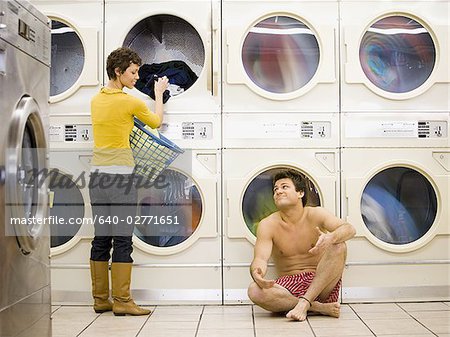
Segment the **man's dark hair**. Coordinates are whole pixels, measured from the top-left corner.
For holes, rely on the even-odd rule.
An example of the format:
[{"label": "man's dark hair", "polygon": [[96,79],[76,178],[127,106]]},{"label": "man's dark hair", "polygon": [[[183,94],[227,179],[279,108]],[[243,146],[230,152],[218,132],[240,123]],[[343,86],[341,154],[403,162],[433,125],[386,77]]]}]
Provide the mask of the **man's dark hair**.
[{"label": "man's dark hair", "polygon": [[294,170],[290,169],[285,169],[274,174],[272,181],[272,188],[274,188],[275,184],[278,180],[286,178],[291,179],[294,185],[297,192],[303,191],[304,193],[303,197],[302,198],[302,203],[304,207],[306,206],[307,202],[307,192],[306,188],[305,179],[300,173]]},{"label": "man's dark hair", "polygon": [[121,73],[125,72],[128,67],[133,63],[139,66],[141,65],[142,61],[138,54],[130,48],[124,47],[120,47],[110,53],[107,59],[106,68],[109,80],[115,80],[117,76],[114,69],[119,68]]}]

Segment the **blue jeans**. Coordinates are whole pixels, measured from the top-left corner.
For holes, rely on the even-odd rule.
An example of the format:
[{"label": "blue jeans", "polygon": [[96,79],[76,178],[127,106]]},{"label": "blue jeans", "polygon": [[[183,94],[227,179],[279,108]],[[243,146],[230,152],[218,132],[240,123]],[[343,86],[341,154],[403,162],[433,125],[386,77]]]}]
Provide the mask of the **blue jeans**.
[{"label": "blue jeans", "polygon": [[112,258],[112,262],[130,263],[134,261],[131,257],[132,249],[132,237],[134,229],[134,223],[137,207],[137,190],[132,175],[97,173],[91,173],[89,185],[89,193],[90,197],[95,229],[95,236],[92,242],[91,255],[91,260],[96,261],[109,261],[111,254],[111,249],[113,249]]}]

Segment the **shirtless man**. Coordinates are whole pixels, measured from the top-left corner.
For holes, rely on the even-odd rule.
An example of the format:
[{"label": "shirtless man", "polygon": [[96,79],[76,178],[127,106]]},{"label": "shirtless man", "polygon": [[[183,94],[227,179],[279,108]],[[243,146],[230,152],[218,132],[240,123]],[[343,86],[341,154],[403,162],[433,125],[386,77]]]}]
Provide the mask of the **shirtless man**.
[{"label": "shirtless man", "polygon": [[[306,320],[307,312],[311,311],[330,316],[339,317],[340,311],[340,305],[338,301],[340,285],[346,257],[346,242],[356,234],[353,226],[336,217],[328,211],[321,207],[312,207],[306,206],[305,181],[296,171],[286,170],[276,174],[273,179],[273,198],[278,211],[261,220],[258,226],[256,243],[254,249],[254,257],[250,269],[253,280],[248,289],[248,296],[256,304],[269,311],[276,312],[288,312],[286,317],[301,321]],[[275,280],[265,279],[268,261],[272,255],[279,278]]]}]

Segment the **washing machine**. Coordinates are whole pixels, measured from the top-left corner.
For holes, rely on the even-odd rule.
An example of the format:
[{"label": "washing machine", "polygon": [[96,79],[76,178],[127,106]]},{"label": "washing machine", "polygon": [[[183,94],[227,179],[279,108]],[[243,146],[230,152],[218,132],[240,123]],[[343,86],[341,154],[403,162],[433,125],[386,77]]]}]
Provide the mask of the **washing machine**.
[{"label": "washing machine", "polygon": [[47,135],[48,121],[48,95],[50,67],[50,27],[47,18],[26,1],[0,1],[0,107],[2,122],[0,128],[1,136],[0,147],[0,261],[2,268],[0,275],[0,336],[34,336],[37,330],[33,329],[35,324],[40,326],[39,336],[51,336],[51,326],[50,315],[51,311],[50,290],[48,192],[44,177],[48,166],[48,139]]},{"label": "washing machine", "polygon": [[341,32],[341,106],[343,112],[375,112],[379,111],[408,112],[412,111],[421,112],[448,112],[448,96],[450,83],[449,52],[449,17],[450,5],[448,1],[348,1],[344,0],[340,2]]},{"label": "washing machine", "polygon": [[337,1],[247,1],[223,0],[223,109],[225,113],[233,112],[241,113],[250,112],[325,112],[339,112],[338,27],[339,18]]},{"label": "washing machine", "polygon": [[222,304],[222,280],[220,226],[221,156],[220,146],[221,132],[220,114],[200,114],[194,115],[172,114],[165,116],[160,132],[185,151],[160,175],[155,183],[148,185],[137,183],[138,193],[138,207],[133,240],[134,250],[132,255],[134,262],[132,281],[133,296],[138,302],[152,304]]},{"label": "washing machine", "polygon": [[52,286],[52,303],[57,304],[87,304],[92,302],[89,265],[91,242],[94,235],[94,230],[88,188],[93,146],[91,119],[86,116],[77,118],[77,123],[73,123],[74,117],[70,116],[61,117],[51,116],[49,130],[50,144],[50,171],[48,175],[49,187],[52,197],[50,215],[59,221],[51,226],[51,264]]},{"label": "washing machine", "polygon": [[380,115],[364,114],[365,118],[355,121],[352,127],[343,124],[343,146],[341,155],[342,175],[342,214],[356,229],[356,237],[348,242],[348,257],[342,285],[342,302],[413,301],[448,300],[450,292],[449,283],[450,267],[449,254],[450,232],[450,215],[448,209],[450,182],[450,169],[449,114],[444,119],[441,114],[422,114],[420,119],[413,114],[408,120],[402,113],[403,120],[380,120]]},{"label": "washing machine", "polygon": [[[256,239],[256,227],[260,220],[277,210],[273,202],[272,177],[276,171],[288,168],[296,170],[306,178],[308,199],[311,206],[322,206],[339,216],[339,141],[338,114],[317,114],[303,115],[286,113],[277,115],[277,120],[271,115],[251,114],[243,115],[232,114],[224,115],[223,186],[223,270],[224,303],[248,303],[247,289],[251,281],[249,270],[253,257],[253,250]],[[269,263],[269,277],[275,277],[273,265]]]},{"label": "washing machine", "polygon": [[32,0],[33,4],[51,19],[52,24],[50,95],[50,115],[57,115],[61,116],[72,115],[90,115],[90,100],[99,90],[102,84],[104,68],[103,53],[103,0],[64,0],[60,1],[44,0]]},{"label": "washing machine", "polygon": [[[138,52],[143,61],[139,73],[140,79],[130,93],[150,103],[154,101],[154,76],[167,76],[170,82],[169,88],[164,95],[164,99],[167,113],[187,113],[220,113],[220,5],[220,0],[175,1],[171,0],[163,1],[148,0],[143,1],[105,0],[105,58],[115,49],[121,46],[129,47]],[[103,81],[108,81],[106,73]]]}]

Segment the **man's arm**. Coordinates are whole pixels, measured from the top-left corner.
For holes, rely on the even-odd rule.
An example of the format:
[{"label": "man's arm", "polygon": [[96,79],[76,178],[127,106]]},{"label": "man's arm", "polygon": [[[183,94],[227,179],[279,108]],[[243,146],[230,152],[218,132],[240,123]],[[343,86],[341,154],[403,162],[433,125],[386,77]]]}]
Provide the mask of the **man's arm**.
[{"label": "man's arm", "polygon": [[[319,235],[319,239],[316,244],[309,252],[314,254],[326,247],[332,244],[342,243],[350,239],[355,235],[356,231],[352,225],[337,217],[325,209],[320,207],[314,209],[315,212],[314,217],[318,224],[317,228]],[[320,230],[323,229],[329,233],[324,233]]]},{"label": "man's arm", "polygon": [[273,286],[274,282],[273,280],[267,280],[263,278],[266,274],[268,261],[271,255],[273,245],[271,232],[270,227],[270,223],[266,218],[260,222],[258,226],[256,243],[254,249],[254,258],[251,264],[250,269],[250,273],[254,281],[262,288],[269,288]]}]

